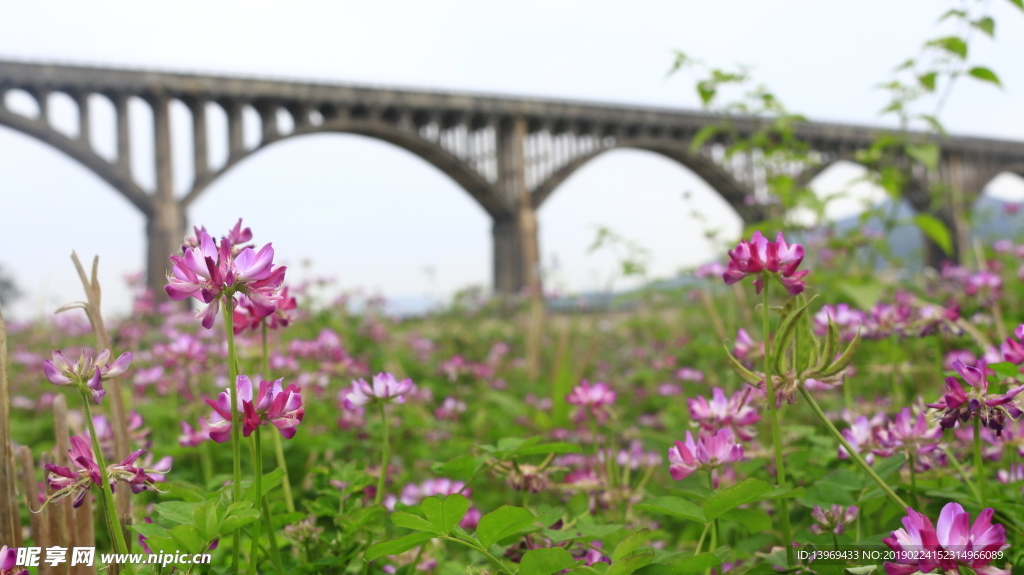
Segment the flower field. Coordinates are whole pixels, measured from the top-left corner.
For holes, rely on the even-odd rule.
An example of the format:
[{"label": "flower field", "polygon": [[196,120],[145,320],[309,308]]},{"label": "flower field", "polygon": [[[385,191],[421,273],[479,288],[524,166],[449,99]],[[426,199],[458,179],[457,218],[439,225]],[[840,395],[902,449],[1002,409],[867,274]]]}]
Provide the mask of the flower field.
[{"label": "flower field", "polygon": [[[616,308],[548,314],[535,358],[528,357],[527,301],[466,295],[427,317],[390,318],[375,300],[355,311],[346,298],[315,305],[311,285],[290,285],[271,245],[240,223],[219,239],[200,227],[170,262],[166,297],[140,289],[130,317],[102,322],[98,287],[82,273],[88,299],[45,322],[6,325],[11,467],[15,537],[0,552],[0,573],[23,573],[32,548],[42,549],[30,573],[89,573],[102,569],[141,573],[457,573],[648,575],[699,573],[1008,573],[1023,561],[1024,411],[1024,290],[1018,277],[1023,250],[1007,239],[981,247],[973,265],[900,276],[872,266],[873,255],[815,238],[802,245],[756,232],[729,251],[728,261],[699,268],[683,289],[637,292]],[[103,554],[210,554],[209,564],[156,564],[122,559],[87,567],[46,561],[49,549],[81,547]],[[193,300],[191,311],[172,301]]]}]

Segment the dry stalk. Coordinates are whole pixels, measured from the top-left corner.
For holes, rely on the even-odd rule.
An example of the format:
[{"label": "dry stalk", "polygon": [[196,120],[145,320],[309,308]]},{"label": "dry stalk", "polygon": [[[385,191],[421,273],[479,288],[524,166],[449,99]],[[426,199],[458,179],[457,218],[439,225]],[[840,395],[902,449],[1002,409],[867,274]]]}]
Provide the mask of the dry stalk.
[{"label": "dry stalk", "polygon": [[20,538],[20,515],[17,503],[16,484],[16,478],[13,462],[13,446],[10,433],[10,409],[7,373],[7,344],[5,324],[3,320],[2,309],[0,309],[0,545],[14,546]]},{"label": "dry stalk", "polygon": [[[87,275],[76,253],[72,252],[71,258],[76,268],[86,294],[86,302],[75,302],[62,307],[54,313],[80,308],[85,312],[94,332],[96,347],[100,349],[110,349],[111,343],[102,318],[101,309],[101,290],[98,278],[98,256],[94,257],[91,270],[91,278]],[[127,420],[123,396],[119,380],[115,378],[106,382],[109,387],[108,395],[111,399],[109,407],[114,438],[115,461],[123,460],[129,454],[130,448],[127,432]],[[120,490],[115,493],[115,507],[130,550],[132,539],[126,527],[131,524],[130,490]]]},{"label": "dry stalk", "polygon": [[[60,508],[48,505],[43,511],[44,520],[46,524],[46,531],[48,538],[48,544],[44,546],[42,559],[45,559],[45,548],[55,546],[67,548],[67,541],[63,526],[63,515]],[[41,560],[39,568],[40,575],[66,575],[66,564],[50,565]],[[51,452],[45,452],[40,455],[40,467],[56,462]],[[56,492],[46,484],[46,495],[48,499]]]},{"label": "dry stalk", "polygon": [[24,494],[26,506],[29,512],[29,522],[34,546],[45,547],[51,544],[47,531],[47,525],[45,514],[48,510],[38,513],[40,505],[39,500],[39,487],[35,474],[35,465],[30,447],[21,446],[19,455],[20,459],[22,478],[22,489]]}]

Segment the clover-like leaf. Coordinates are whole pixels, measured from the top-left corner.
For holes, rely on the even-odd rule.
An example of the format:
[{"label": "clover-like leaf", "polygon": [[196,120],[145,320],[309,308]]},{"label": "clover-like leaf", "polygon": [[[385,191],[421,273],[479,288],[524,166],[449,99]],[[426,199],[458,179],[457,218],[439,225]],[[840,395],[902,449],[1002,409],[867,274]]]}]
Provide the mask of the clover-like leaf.
[{"label": "clover-like leaf", "polygon": [[395,539],[378,543],[373,545],[365,552],[364,557],[365,561],[371,561],[381,557],[399,554],[414,548],[423,543],[435,537],[433,533],[417,532]]},{"label": "clover-like leaf", "polygon": [[421,502],[420,507],[427,519],[433,526],[436,532],[447,535],[464,517],[470,506],[470,500],[461,494],[453,494],[443,498],[437,496],[426,498]]},{"label": "clover-like leaf", "polygon": [[529,511],[523,508],[505,505],[483,516],[478,523],[475,535],[485,549],[496,542],[532,525],[537,517]]}]

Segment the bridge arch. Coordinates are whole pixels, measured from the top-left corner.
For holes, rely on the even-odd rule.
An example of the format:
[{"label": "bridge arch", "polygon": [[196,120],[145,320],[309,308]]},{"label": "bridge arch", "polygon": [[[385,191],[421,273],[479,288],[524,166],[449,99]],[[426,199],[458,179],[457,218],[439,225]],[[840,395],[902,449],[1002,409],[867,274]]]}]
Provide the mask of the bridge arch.
[{"label": "bridge arch", "polygon": [[[710,257],[726,244],[742,235],[744,221],[716,190],[689,168],[660,154],[636,148],[621,148],[600,156],[574,172],[538,211],[540,238],[546,280],[556,289],[579,291],[627,289],[643,282],[638,278],[623,278],[617,271],[620,257],[634,257],[646,262],[648,279],[673,277],[681,267],[703,263],[699,256]],[[606,227],[625,240],[606,251],[589,252],[598,227]],[[707,237],[705,232],[715,232],[714,237]]]},{"label": "bridge arch", "polygon": [[[211,232],[225,230],[240,216],[257,233],[256,242],[273,241],[282,263],[290,266],[289,284],[316,276],[336,278],[338,288],[380,289],[383,294],[418,297],[428,293],[437,298],[467,285],[488,283],[491,249],[486,239],[492,222],[488,215],[453,182],[433,166],[405,150],[383,141],[349,133],[320,133],[265,148],[253,161],[243,162],[214,182],[189,208],[190,222],[206,225]],[[253,191],[258,189],[260,205],[255,205]]]},{"label": "bridge arch", "polygon": [[262,150],[279,142],[316,134],[349,134],[362,136],[386,142],[409,152],[425,161],[447,176],[465,191],[492,217],[509,217],[511,212],[508,206],[501,202],[493,191],[494,185],[454,155],[412,130],[402,129],[395,125],[383,122],[343,120],[327,120],[317,126],[311,124],[295,126],[288,133],[264,140],[255,147],[240,154],[231,154],[221,167],[197,178],[191,190],[182,200],[183,207],[187,208],[216,180],[233,169],[237,165]]},{"label": "bridge arch", "polygon": [[746,223],[754,223],[764,219],[763,208],[750,202],[753,191],[740,183],[711,159],[702,155],[692,153],[685,144],[674,145],[661,140],[626,139],[578,157],[556,171],[536,187],[532,193],[533,207],[538,210],[561,184],[581,168],[596,158],[614,150],[633,149],[648,151],[672,160],[686,168],[706,183],[727,202]]},{"label": "bridge arch", "polygon": [[117,165],[104,159],[96,153],[87,141],[81,138],[72,138],[55,129],[46,122],[45,115],[34,118],[9,111],[0,105],[0,125],[4,126],[47,144],[66,155],[97,175],[119,192],[147,217],[153,216],[153,207],[151,198],[132,178],[130,173],[125,170],[119,169]]}]

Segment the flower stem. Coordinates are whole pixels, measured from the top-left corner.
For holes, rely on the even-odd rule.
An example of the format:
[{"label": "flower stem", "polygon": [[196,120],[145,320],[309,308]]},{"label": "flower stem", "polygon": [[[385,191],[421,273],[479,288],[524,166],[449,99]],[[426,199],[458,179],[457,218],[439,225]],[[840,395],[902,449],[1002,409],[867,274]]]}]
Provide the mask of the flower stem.
[{"label": "flower stem", "polygon": [[267,497],[264,495],[262,499],[262,514],[266,531],[268,536],[268,540],[271,557],[278,575],[285,575],[285,571],[281,560],[280,551],[278,547],[276,536],[273,530],[270,512]]},{"label": "flower stem", "polygon": [[[242,502],[241,479],[241,441],[240,432],[241,422],[238,407],[236,354],[233,327],[233,294],[225,293],[222,302],[222,309],[228,346],[229,378],[229,386],[231,406],[231,431],[230,436],[233,456],[232,495],[232,502]],[[237,528],[233,533],[233,544],[232,548],[234,572],[239,573],[241,549],[241,529]]]},{"label": "flower stem", "polygon": [[978,487],[980,503],[983,508],[987,507],[986,480],[984,470],[981,434],[980,433],[980,419],[976,416],[973,423],[974,438],[974,458],[976,479]]},{"label": "flower stem", "polygon": [[[253,464],[255,476],[254,482],[252,487],[255,491],[254,505],[258,508],[263,500],[262,487],[262,462],[261,425],[257,425],[253,437]],[[252,527],[252,544],[250,553],[249,574],[255,575],[258,561],[260,530],[261,526],[260,521],[256,521]]]},{"label": "flower stem", "polygon": [[[776,469],[776,483],[780,486],[786,483],[786,479],[782,449],[781,432],[779,428],[775,391],[771,371],[771,358],[772,354],[769,319],[769,282],[765,281],[762,292],[762,335],[764,343],[764,370],[766,385],[767,401],[770,417],[770,422]],[[777,502],[778,512],[781,517],[782,536],[786,551],[788,564],[793,565],[795,560],[793,548],[788,505],[788,501],[784,498],[779,498]]]},{"label": "flower stem", "polygon": [[851,446],[838,430],[827,417],[810,393],[801,385],[799,388],[802,395],[815,412],[818,417],[841,444],[850,455],[879,486],[888,497],[902,509],[909,507],[877,474]]},{"label": "flower stem", "polygon": [[[118,554],[127,554],[127,547],[114,504],[113,496],[106,462],[102,452],[94,425],[90,405],[90,396],[84,389],[80,389],[80,393],[83,404],[83,408],[89,431],[96,462],[99,468],[102,483],[100,487],[102,499],[111,540]],[[127,573],[132,573],[133,569],[129,564],[120,565]]]},{"label": "flower stem", "polygon": [[383,498],[388,464],[390,456],[389,449],[389,424],[384,402],[378,402],[383,428],[381,470],[380,468],[378,483],[374,501],[375,505],[380,504]]},{"label": "flower stem", "polygon": [[695,549],[694,557],[700,554],[705,538],[710,528],[711,524],[710,522],[705,524],[705,526],[698,541],[696,551]]},{"label": "flower stem", "polygon": [[509,568],[486,549],[463,540],[448,536],[444,536],[442,539],[463,545],[471,548],[479,552],[496,564],[506,575],[515,575]]},{"label": "flower stem", "polygon": [[916,464],[913,450],[909,450],[908,455],[911,486],[911,494],[915,509],[920,509],[920,502],[918,496],[916,477]]},{"label": "flower stem", "polygon": [[[272,433],[277,464],[284,474],[282,478],[282,490],[286,504],[286,508],[289,513],[295,513],[295,508],[294,501],[291,488],[289,475],[283,451],[283,447],[280,434]],[[269,351],[268,342],[268,329],[265,318],[261,325],[262,360],[263,364],[264,377],[269,381],[273,378],[270,373]]]}]

